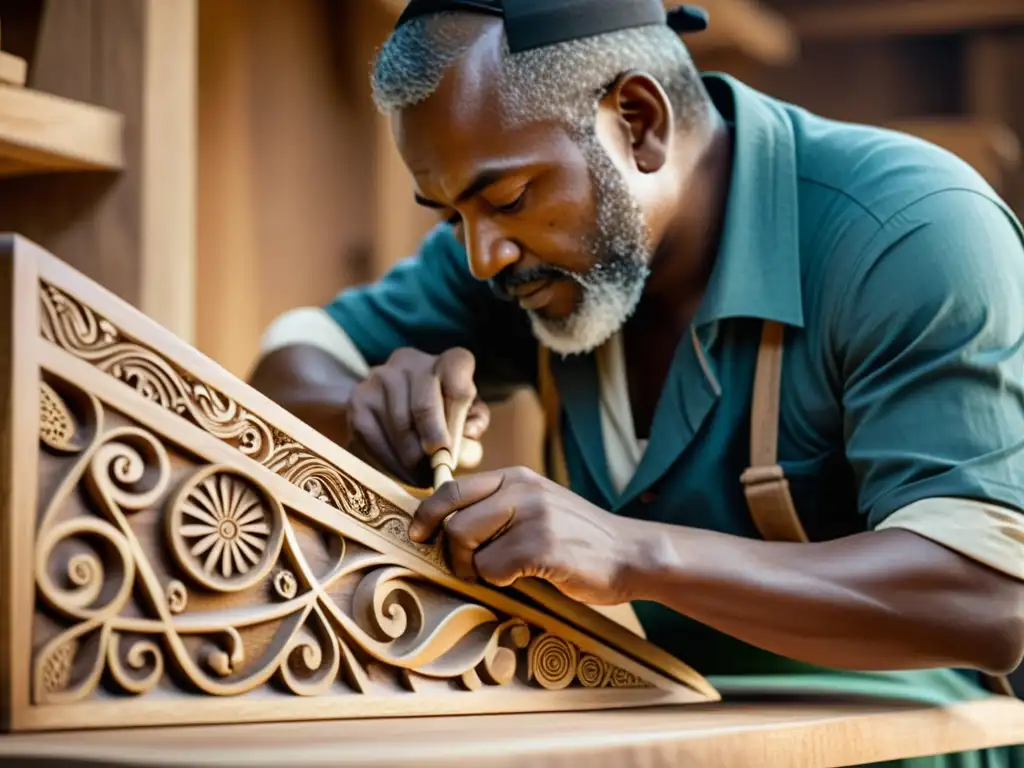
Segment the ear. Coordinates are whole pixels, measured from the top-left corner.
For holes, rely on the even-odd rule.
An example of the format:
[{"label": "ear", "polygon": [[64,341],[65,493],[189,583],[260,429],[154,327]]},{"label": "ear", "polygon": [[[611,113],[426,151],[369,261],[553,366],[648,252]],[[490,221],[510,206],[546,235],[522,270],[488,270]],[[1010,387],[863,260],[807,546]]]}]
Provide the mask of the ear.
[{"label": "ear", "polygon": [[602,100],[601,106],[616,113],[616,122],[623,133],[623,138],[631,149],[635,165],[641,172],[652,173],[660,169],[667,160],[668,147],[673,128],[673,116],[668,96],[658,81],[644,72],[627,72],[618,79]]}]

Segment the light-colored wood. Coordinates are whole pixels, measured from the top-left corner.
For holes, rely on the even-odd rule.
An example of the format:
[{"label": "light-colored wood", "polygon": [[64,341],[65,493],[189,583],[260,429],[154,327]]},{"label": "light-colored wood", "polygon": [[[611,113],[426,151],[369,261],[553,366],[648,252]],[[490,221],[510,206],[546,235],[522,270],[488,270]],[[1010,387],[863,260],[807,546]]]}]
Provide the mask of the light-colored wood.
[{"label": "light-colored wood", "polygon": [[3,175],[8,176],[76,170],[114,170],[122,167],[122,117],[109,110],[10,85],[0,85],[0,159],[4,159]]},{"label": "light-colored wood", "polygon": [[14,86],[24,86],[27,78],[27,62],[22,58],[0,51],[0,84],[4,84]]},{"label": "light-colored wood", "polygon": [[[295,307],[326,304],[340,289],[366,279],[374,236],[373,151],[373,114],[367,91],[371,50],[356,54],[358,43],[371,46],[355,19],[368,2],[341,3],[318,0],[203,0],[199,5],[199,180],[196,345],[239,377],[247,375],[256,358],[261,334],[276,316]],[[397,218],[391,225],[399,229],[405,224]]]},{"label": "light-colored wood", "polygon": [[1024,731],[1024,704],[1007,699],[992,699],[944,709],[893,703],[726,704],[613,712],[437,718],[403,721],[398,738],[394,721],[341,722],[119,730],[106,732],[10,736],[0,739],[0,762],[14,764],[31,758],[112,765],[253,767],[264,766],[358,766],[362,768],[468,766],[483,768],[630,766],[706,768],[813,768],[854,765],[960,751],[979,745],[1009,745]]},{"label": "light-colored wood", "polygon": [[955,154],[973,167],[992,184],[998,187],[1006,173],[1019,167],[1021,162],[1021,147],[1019,137],[1007,126],[998,122],[969,118],[928,118],[892,122],[888,127],[925,139]]},{"label": "light-colored wood", "polygon": [[824,5],[809,3],[787,14],[799,38],[804,40],[847,39],[909,35],[936,35],[978,29],[1024,24],[1024,5],[1017,0],[889,0],[871,0],[864,2],[847,2]]},{"label": "light-colored wood", "polygon": [[[527,584],[498,591],[457,579],[447,566],[440,546],[411,543],[406,531],[418,501],[399,486],[298,421],[124,302],[26,240],[8,238],[3,245],[11,333],[22,341],[0,362],[15,386],[8,420],[21,419],[4,432],[5,484],[13,490],[0,513],[13,570],[6,627],[12,627],[9,688],[1,678],[13,730],[616,708],[714,701],[718,693],[690,668],[592,609]],[[122,695],[112,699],[99,686],[102,677]]]},{"label": "light-colored wood", "polygon": [[194,343],[195,331],[197,148],[197,48],[198,23],[197,0],[147,0],[142,164],[144,168],[141,218],[140,307],[144,313],[189,343]]}]

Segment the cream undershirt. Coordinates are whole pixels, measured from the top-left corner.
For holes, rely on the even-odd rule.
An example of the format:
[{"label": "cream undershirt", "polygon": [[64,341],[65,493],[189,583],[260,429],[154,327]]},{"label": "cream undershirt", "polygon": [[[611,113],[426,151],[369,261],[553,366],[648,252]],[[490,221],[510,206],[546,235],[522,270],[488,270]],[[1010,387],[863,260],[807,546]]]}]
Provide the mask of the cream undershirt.
[{"label": "cream undershirt", "polygon": [[[876,530],[897,528],[911,531],[1017,579],[1024,580],[1024,515],[997,505],[971,500],[951,498],[929,498],[911,504],[894,512]],[[648,442],[636,439],[629,398],[621,339],[617,334],[596,354],[600,392],[600,415],[609,475],[615,492],[621,493],[637,469]],[[268,329],[261,343],[261,354],[265,355],[276,349],[295,344],[312,344],[332,355],[355,376],[364,377],[370,369],[353,343],[336,322],[320,308],[303,308],[281,315]]]}]

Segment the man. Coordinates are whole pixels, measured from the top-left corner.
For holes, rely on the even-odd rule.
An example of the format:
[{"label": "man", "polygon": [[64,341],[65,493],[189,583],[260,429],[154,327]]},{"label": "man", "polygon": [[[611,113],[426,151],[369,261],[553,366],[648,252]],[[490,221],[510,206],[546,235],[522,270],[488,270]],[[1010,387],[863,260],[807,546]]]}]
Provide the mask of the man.
[{"label": "man", "polygon": [[[571,597],[599,606],[632,602],[649,638],[683,658],[723,688],[874,693],[946,702],[987,695],[978,672],[1004,674],[1019,665],[1024,647],[1024,235],[1014,216],[977,174],[946,152],[906,136],[826,120],[753,91],[729,76],[699,76],[678,35],[704,27],[702,14],[685,8],[667,18],[658,0],[581,0],[571,3],[477,0],[414,0],[377,59],[373,87],[422,202],[446,218],[416,253],[376,284],[345,291],[327,308],[294,314],[272,328],[252,383],[319,429],[410,483],[429,484],[429,455],[452,445],[447,416],[472,403],[463,433],[470,448],[487,428],[487,402],[515,388],[552,379],[562,405],[555,418],[568,488],[523,469],[462,475],[422,504],[409,533],[424,541],[445,527],[449,558],[459,576],[505,586],[526,575],[546,579]],[[749,463],[755,362],[779,327],[785,332],[777,462],[810,543],[763,540],[740,478]],[[1021,749],[955,756],[947,765],[1024,765]],[[772,437],[770,397],[758,407],[755,429]]]}]

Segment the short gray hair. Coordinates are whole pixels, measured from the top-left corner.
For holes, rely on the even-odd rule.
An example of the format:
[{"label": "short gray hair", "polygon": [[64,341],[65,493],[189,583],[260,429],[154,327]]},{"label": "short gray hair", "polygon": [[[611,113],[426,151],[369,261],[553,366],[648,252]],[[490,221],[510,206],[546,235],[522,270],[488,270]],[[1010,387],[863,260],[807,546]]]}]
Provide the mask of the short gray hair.
[{"label": "short gray hair", "polygon": [[[598,103],[608,88],[620,75],[629,70],[643,70],[655,78],[666,91],[680,128],[693,124],[707,110],[707,96],[692,58],[677,34],[664,24],[638,27],[511,54],[503,41],[501,100],[506,119],[513,122],[543,119],[560,120],[577,135],[591,132],[596,116]],[[382,47],[376,59],[372,81],[373,98],[379,110],[386,114],[410,107],[429,98],[439,86],[446,72],[467,52],[479,35],[480,26],[466,22],[467,13],[450,12],[418,17],[396,30]]]}]

